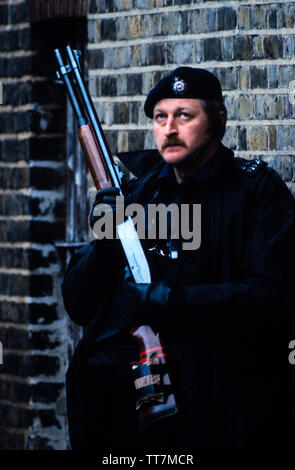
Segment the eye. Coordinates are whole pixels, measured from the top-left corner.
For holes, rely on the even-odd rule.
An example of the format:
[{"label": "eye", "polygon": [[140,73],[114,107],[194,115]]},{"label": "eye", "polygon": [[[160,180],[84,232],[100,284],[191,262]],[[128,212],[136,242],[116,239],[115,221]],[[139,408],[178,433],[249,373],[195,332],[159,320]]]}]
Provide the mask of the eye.
[{"label": "eye", "polygon": [[183,111],[179,113],[180,118],[181,118],[186,120],[190,118],[190,114],[184,111]]},{"label": "eye", "polygon": [[154,120],[158,122],[162,122],[166,117],[167,116],[163,113],[158,112],[158,113],[155,114],[154,119]]}]

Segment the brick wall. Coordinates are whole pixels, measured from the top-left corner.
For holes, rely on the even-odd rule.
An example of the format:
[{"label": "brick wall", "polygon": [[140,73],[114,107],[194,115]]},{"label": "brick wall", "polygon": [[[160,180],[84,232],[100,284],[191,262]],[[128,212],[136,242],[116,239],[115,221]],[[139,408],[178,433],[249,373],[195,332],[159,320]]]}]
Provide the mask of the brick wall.
[{"label": "brick wall", "polygon": [[[64,157],[64,139],[65,119],[64,96],[59,87],[52,82],[46,62],[40,58],[39,47],[43,40],[41,36],[30,29],[26,1],[0,1],[0,78],[3,88],[3,103],[0,108],[0,339],[3,350],[3,363],[0,367],[0,449],[64,449],[67,445],[65,418],[65,400],[64,381],[70,343],[66,318],[61,305],[60,285],[63,268],[54,242],[64,239]],[[48,56],[53,51],[47,50]]]},{"label": "brick wall", "polygon": [[295,77],[294,38],[295,6],[294,1],[242,0],[238,1],[184,0],[126,0],[100,1],[91,0],[88,25],[89,44],[88,51],[92,94],[95,98],[98,114],[104,122],[104,128],[108,132],[113,151],[133,150],[154,147],[150,123],[143,113],[144,98],[150,89],[164,74],[180,65],[197,66],[207,68],[218,76],[221,81],[229,114],[228,125],[224,143],[236,151],[236,155],[249,158],[262,157],[281,174],[295,194],[293,170],[294,162],[294,108],[289,99],[289,84]]}]

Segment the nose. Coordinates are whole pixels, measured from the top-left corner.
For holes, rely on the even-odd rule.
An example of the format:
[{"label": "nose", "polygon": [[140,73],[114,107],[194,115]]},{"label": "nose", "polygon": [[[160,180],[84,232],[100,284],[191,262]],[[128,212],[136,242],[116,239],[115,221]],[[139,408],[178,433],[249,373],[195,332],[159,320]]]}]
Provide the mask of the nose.
[{"label": "nose", "polygon": [[168,117],[166,122],[165,131],[166,136],[176,135],[178,133],[177,129],[177,125],[175,120],[173,116],[169,116],[171,117]]}]

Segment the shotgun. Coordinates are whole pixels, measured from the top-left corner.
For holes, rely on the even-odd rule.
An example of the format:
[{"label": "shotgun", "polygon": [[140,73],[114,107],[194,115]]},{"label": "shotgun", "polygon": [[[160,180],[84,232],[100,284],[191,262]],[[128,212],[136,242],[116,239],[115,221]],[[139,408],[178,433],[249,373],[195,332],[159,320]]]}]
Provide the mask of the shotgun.
[{"label": "shotgun", "polygon": [[[77,120],[78,130],[78,137],[87,161],[90,172],[97,190],[110,187],[115,187],[119,190],[119,194],[123,196],[119,172],[114,162],[91,98],[82,78],[79,59],[80,53],[67,45],[66,52],[68,63],[64,64],[63,58],[59,49],[55,49],[55,56],[58,64],[57,77],[63,81]],[[136,407],[138,413],[140,429],[144,429],[158,420],[177,413],[178,411],[167,367],[165,350],[161,343],[159,333],[155,333],[149,325],[142,325],[131,330],[131,334],[137,342],[139,347],[139,361],[131,364],[137,400]],[[124,222],[117,226],[117,231],[128,266],[135,282],[140,283],[151,283],[151,272],[147,257],[134,226],[132,219],[129,215]]]}]

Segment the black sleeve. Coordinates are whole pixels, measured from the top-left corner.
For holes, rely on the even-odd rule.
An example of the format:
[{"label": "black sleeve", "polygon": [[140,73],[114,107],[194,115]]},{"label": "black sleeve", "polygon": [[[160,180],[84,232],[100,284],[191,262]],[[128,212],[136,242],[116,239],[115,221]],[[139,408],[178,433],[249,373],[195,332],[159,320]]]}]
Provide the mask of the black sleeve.
[{"label": "black sleeve", "polygon": [[[241,326],[254,323],[258,320],[263,322],[267,316],[269,321],[280,321],[284,304],[291,313],[292,308],[295,273],[295,202],[285,184],[274,171],[268,169],[266,177],[252,200],[253,206],[248,224],[247,240],[241,278],[232,282],[185,286],[181,291],[175,292],[174,303],[182,301],[184,306],[191,311],[195,318],[206,318],[206,323],[219,318],[220,322],[234,321],[236,315],[237,321]],[[259,320],[256,315],[259,311]],[[232,313],[227,317],[227,313]]]},{"label": "black sleeve", "polygon": [[119,273],[124,269],[124,262],[118,241],[94,240],[73,254],[66,271],[62,285],[62,292],[65,308],[73,321],[81,326],[85,326],[89,325],[96,313],[100,303],[105,297],[115,283]]}]

